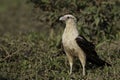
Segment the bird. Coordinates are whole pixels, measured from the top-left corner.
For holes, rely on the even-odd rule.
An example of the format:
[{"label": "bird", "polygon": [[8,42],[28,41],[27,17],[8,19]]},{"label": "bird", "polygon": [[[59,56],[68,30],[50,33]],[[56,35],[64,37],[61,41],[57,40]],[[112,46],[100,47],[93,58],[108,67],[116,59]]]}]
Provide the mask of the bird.
[{"label": "bird", "polygon": [[74,57],[76,57],[80,60],[82,67],[82,73],[84,77],[86,74],[85,70],[86,64],[87,62],[91,62],[91,63],[96,65],[99,66],[103,66],[105,65],[110,66],[112,65],[103,60],[98,56],[96,51],[95,50],[95,45],[91,42],[86,39],[81,35],[80,36],[77,28],[77,18],[75,17],[71,14],[67,14],[62,16],[58,19],[63,22],[64,22],[66,26],[65,27],[62,37],[62,43],[64,51],[65,52],[68,59],[69,65],[70,65],[70,69],[69,73],[70,75],[72,74],[72,70]]}]

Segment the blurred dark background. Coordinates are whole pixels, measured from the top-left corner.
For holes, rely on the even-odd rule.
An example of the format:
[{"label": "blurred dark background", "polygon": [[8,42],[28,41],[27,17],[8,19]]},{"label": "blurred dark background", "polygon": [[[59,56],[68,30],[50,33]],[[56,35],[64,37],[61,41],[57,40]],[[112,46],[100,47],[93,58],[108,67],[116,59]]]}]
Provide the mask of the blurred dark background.
[{"label": "blurred dark background", "polygon": [[[25,1],[17,0],[10,0],[12,1],[6,0],[1,0],[0,3],[0,33],[4,33],[8,32],[12,33],[27,32],[32,31],[46,33],[50,33],[51,37],[52,36],[61,29],[61,25],[58,19],[61,16],[68,13],[72,14],[78,18],[78,25],[80,33],[81,34],[88,37],[88,39],[99,42],[102,38],[112,39],[116,38],[120,33],[119,34],[120,28],[119,26],[120,22],[120,4],[119,0],[84,0],[62,0],[64,1],[58,0],[55,1],[51,0],[23,0]],[[63,26],[62,29],[64,28]],[[97,37],[98,39],[95,38]]]}]

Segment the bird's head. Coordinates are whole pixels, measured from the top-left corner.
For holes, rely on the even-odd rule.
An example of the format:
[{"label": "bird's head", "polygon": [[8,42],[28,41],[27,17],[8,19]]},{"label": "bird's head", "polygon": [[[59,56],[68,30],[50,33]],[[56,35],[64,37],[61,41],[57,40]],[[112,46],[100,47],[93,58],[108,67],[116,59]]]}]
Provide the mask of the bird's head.
[{"label": "bird's head", "polygon": [[59,18],[60,21],[64,21],[65,23],[70,22],[72,21],[77,22],[77,20],[73,15],[69,14],[65,15]]}]

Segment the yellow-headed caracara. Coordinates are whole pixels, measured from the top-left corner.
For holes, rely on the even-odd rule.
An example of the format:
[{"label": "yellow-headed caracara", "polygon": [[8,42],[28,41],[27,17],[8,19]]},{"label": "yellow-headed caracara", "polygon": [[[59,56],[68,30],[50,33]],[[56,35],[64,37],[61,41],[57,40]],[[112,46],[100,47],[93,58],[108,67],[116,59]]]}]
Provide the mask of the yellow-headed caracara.
[{"label": "yellow-headed caracara", "polygon": [[77,26],[76,22],[77,22],[76,18],[72,15],[68,14],[69,15],[65,15],[59,18],[61,19],[58,20],[63,21],[64,21],[66,25],[64,32],[62,36],[62,41],[63,47],[68,59],[70,66],[70,75],[72,72],[73,60],[74,56],[78,57],[82,65],[83,71],[83,75],[85,75],[85,71],[86,61],[88,61],[92,63],[93,64],[95,64],[99,66],[108,65],[108,66],[111,64],[109,64],[101,59],[100,59],[95,50],[95,46],[90,42],[86,40],[83,36],[80,36],[78,30],[77,31]]}]

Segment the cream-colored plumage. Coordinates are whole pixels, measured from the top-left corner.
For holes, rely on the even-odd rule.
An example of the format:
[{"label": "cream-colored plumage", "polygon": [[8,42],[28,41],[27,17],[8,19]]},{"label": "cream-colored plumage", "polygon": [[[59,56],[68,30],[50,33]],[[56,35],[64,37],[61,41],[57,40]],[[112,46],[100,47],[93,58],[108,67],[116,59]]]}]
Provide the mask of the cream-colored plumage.
[{"label": "cream-colored plumage", "polygon": [[78,36],[79,35],[76,24],[76,18],[74,16],[67,14],[69,15],[66,15],[60,18],[60,20],[61,20],[65,21],[66,25],[64,32],[62,36],[62,41],[65,53],[66,53],[70,66],[70,75],[72,73],[72,69],[74,56],[78,57],[82,65],[83,69],[83,75],[85,75],[85,68],[86,60],[86,56],[84,52],[78,45],[75,40]]},{"label": "cream-colored plumage", "polygon": [[98,56],[96,51],[95,50],[95,46],[90,42],[86,40],[83,36],[79,35],[77,28],[76,23],[77,22],[75,17],[73,15],[67,14],[69,15],[65,15],[59,19],[63,21],[67,24],[66,25],[64,32],[62,36],[62,42],[64,49],[65,52],[68,58],[68,59],[70,66],[70,74],[72,73],[72,69],[74,56],[78,57],[82,65],[83,69],[83,75],[85,75],[85,69],[86,61],[91,62],[91,63],[96,65],[99,66],[103,66],[105,65],[110,66],[112,65],[108,63],[103,60]]}]

